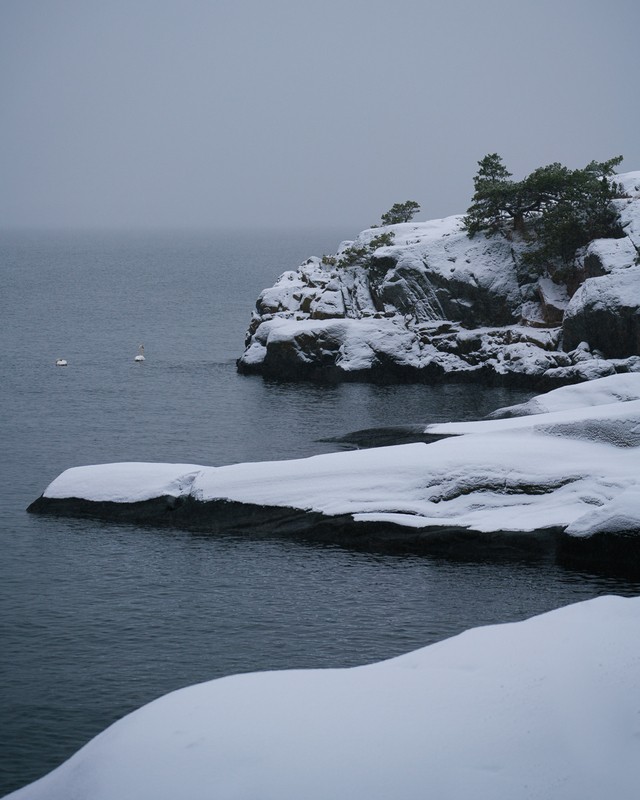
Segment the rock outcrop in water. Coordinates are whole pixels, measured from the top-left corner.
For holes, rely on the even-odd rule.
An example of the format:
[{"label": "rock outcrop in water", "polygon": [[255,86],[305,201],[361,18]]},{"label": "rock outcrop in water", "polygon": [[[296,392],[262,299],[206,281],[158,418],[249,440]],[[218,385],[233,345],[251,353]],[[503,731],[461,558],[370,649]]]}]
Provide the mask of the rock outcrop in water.
[{"label": "rock outcrop in water", "polygon": [[[623,238],[592,241],[565,273],[535,275],[522,265],[523,241],[479,234],[470,239],[462,229],[462,217],[389,226],[382,230],[395,234],[392,246],[374,247],[381,228],[364,230],[354,242],[343,242],[334,258],[311,258],[295,271],[285,272],[272,287],[261,293],[247,334],[245,351],[238,361],[238,371],[289,380],[343,380],[406,381],[467,380],[545,388],[640,369],[640,171],[617,176],[627,196],[614,202],[620,214]],[[349,265],[347,255],[356,251],[368,254]]]},{"label": "rock outcrop in water", "polygon": [[29,508],[31,512],[70,516],[86,516],[223,533],[286,535],[360,546],[408,547],[468,557],[475,553],[487,558],[494,549],[554,555],[561,563],[622,564],[638,573],[640,544],[640,374],[626,374],[555,390],[521,405],[496,412],[490,420],[429,425],[423,430],[432,442],[326,454],[304,459],[210,467],[191,464],[124,463],[76,467],[61,474]]}]

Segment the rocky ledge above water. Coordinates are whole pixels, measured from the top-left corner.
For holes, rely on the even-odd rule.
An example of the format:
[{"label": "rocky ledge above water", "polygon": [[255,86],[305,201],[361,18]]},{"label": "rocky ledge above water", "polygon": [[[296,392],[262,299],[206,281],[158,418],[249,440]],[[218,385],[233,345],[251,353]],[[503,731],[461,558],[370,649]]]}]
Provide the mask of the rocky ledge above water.
[{"label": "rocky ledge above water", "polygon": [[494,412],[491,419],[474,422],[432,424],[423,428],[430,442],[326,454],[292,461],[246,463],[217,467],[188,464],[123,463],[71,468],[55,479],[28,509],[34,513],[97,518],[241,535],[278,535],[364,547],[420,550],[457,556],[486,558],[497,552],[533,553],[569,564],[614,565],[637,575],[640,568],[640,374],[617,375],[552,391],[522,404]]},{"label": "rocky ledge above water", "polygon": [[[619,373],[640,371],[640,175],[639,171],[616,176],[627,196],[614,201],[620,214],[622,238],[595,240],[578,252],[574,263],[560,270],[551,269],[540,275],[523,266],[521,255],[527,244],[519,239],[477,234],[471,239],[462,228],[462,216],[364,230],[353,242],[343,242],[334,257],[310,258],[296,270],[288,271],[260,295],[246,336],[246,349],[238,361],[239,372],[289,380],[307,380],[404,382],[471,381],[545,389]],[[381,234],[394,233],[393,245],[376,247]],[[351,259],[353,253],[366,253],[366,258]]]}]

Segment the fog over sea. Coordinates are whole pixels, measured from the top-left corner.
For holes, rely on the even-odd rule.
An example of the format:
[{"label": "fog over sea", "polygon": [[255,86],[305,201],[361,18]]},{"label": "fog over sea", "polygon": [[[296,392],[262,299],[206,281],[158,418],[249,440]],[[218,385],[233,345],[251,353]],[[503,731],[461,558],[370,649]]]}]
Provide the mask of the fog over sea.
[{"label": "fog over sea", "polygon": [[[219,232],[7,232],[0,234],[2,361],[0,368],[2,434],[0,545],[0,795],[43,775],[115,720],[160,695],[183,686],[237,672],[283,668],[351,666],[395,656],[478,625],[515,620],[603,593],[636,594],[640,587],[621,578],[565,570],[544,560],[505,559],[485,562],[438,559],[422,555],[371,553],[268,537],[226,536],[27,515],[25,509],[61,471],[71,466],[118,461],[162,461],[217,465],[246,461],[303,457],[339,447],[321,440],[360,429],[481,417],[497,407],[525,400],[531,392],[464,386],[297,385],[239,376],[235,369],[253,304],[261,289],[309,256],[333,252],[347,231],[235,231]],[[145,343],[145,363],[133,363],[140,343]],[[56,368],[55,359],[67,358],[68,368]]]}]

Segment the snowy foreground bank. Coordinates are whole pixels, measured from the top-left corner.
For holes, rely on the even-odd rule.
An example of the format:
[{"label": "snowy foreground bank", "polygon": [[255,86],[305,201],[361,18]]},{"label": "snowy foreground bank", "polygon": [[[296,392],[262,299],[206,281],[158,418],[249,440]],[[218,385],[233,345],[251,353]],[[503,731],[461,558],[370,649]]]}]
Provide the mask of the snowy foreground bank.
[{"label": "snowy foreground bank", "polygon": [[302,800],[390,800],[460,800],[467,798],[562,800],[636,800],[640,778],[640,600],[608,596],[565,607],[522,622],[474,629],[447,640],[391,660],[350,669],[299,670],[238,675],[201,684],[168,694],[115,723],[49,775],[9,796],[15,800],[124,800],[212,800]]},{"label": "snowy foreground bank", "polygon": [[565,541],[618,540],[638,558],[640,515],[640,374],[625,374],[556,390],[527,403],[492,415],[502,417],[476,422],[431,425],[425,431],[438,441],[322,455],[299,460],[240,464],[216,468],[185,464],[125,463],[72,468],[61,474],[29,508],[34,512],[151,522],[218,531],[233,530],[245,533],[261,531],[320,537],[337,541],[388,541],[453,542],[462,550],[469,541],[484,543],[513,534],[524,547],[544,537]]}]

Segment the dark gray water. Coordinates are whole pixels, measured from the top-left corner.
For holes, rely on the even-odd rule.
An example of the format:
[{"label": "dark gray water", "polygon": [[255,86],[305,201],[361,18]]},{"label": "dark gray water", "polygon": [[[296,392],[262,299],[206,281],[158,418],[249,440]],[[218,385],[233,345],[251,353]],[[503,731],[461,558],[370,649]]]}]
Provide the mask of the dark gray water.
[{"label": "dark gray water", "polygon": [[[44,774],[114,720],[169,690],[234,672],[280,668],[354,665],[397,655],[480,624],[514,620],[605,592],[637,593],[640,588],[621,579],[569,572],[551,564],[526,562],[472,563],[366,553],[273,539],[219,537],[26,515],[24,509],[56,475],[69,466],[124,460],[152,460],[215,464],[310,455],[339,446],[322,440],[360,429],[477,417],[530,396],[523,392],[458,386],[449,387],[348,385],[329,387],[269,383],[235,374],[234,360],[240,353],[250,310],[260,290],[309,255],[332,251],[348,231],[286,233],[13,233],[0,237],[2,356],[1,367],[2,458],[0,462],[0,546],[1,658],[0,795]],[[141,341],[148,359],[141,366],[132,362]],[[69,360],[67,369],[53,366],[59,356]]]}]

